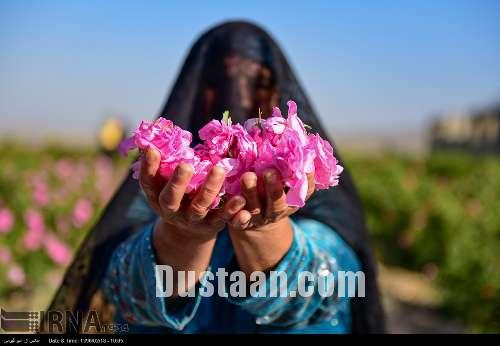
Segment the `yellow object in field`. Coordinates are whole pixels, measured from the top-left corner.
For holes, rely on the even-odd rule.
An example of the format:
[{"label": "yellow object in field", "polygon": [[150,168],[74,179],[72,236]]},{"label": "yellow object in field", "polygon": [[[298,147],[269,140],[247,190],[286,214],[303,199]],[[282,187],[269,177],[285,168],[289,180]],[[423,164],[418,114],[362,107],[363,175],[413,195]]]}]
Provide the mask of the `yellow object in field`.
[{"label": "yellow object in field", "polygon": [[116,151],[124,135],[124,129],[122,124],[120,120],[116,118],[110,118],[105,121],[100,130],[99,135],[99,141],[102,148],[107,151]]}]

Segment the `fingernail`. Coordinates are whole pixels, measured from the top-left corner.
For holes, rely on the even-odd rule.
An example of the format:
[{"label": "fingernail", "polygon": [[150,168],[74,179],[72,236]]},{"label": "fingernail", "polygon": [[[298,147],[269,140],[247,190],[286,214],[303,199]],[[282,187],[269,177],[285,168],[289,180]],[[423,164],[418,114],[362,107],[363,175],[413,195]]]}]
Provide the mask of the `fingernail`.
[{"label": "fingernail", "polygon": [[153,149],[149,148],[146,152],[146,159],[148,163],[152,163],[152,160],[153,162],[155,155],[154,157],[154,153]]},{"label": "fingernail", "polygon": [[250,221],[251,217],[250,215],[247,215],[243,217],[241,221],[241,225],[243,226],[247,224]]},{"label": "fingernail", "polygon": [[269,171],[265,173],[265,178],[268,183],[274,183],[277,179],[276,173],[273,171]]},{"label": "fingernail", "polygon": [[236,201],[235,202],[235,203],[237,207],[241,207],[245,205],[246,204],[246,200],[241,196],[237,196],[235,197],[234,197]]},{"label": "fingernail", "polygon": [[257,181],[257,178],[255,174],[250,174],[245,177],[244,182],[245,185],[250,187],[256,185]]},{"label": "fingernail", "polygon": [[176,167],[176,168],[175,172],[176,176],[181,177],[190,173],[191,172],[191,168],[188,164],[182,163]]},{"label": "fingernail", "polygon": [[222,167],[215,165],[213,168],[213,172],[218,175],[221,175],[225,173],[225,171]]}]

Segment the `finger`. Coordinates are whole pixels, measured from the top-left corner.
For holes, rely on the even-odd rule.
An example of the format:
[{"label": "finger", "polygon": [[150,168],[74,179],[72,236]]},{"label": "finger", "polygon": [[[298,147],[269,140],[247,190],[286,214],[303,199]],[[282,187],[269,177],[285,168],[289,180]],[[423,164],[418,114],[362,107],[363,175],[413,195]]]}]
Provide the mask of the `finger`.
[{"label": "finger", "polygon": [[193,174],[191,166],[184,163],[180,163],[176,168],[172,176],[161,192],[159,198],[160,207],[163,213],[167,215],[175,213],[180,209],[182,200],[184,196],[187,187],[190,181]]},{"label": "finger", "polygon": [[264,172],[264,183],[266,194],[266,218],[272,222],[276,221],[278,219],[286,213],[288,206],[286,200],[286,196],[283,189],[283,185],[278,171],[274,169],[269,169]]},{"label": "finger", "polygon": [[246,203],[246,201],[244,197],[240,196],[234,196],[227,202],[224,208],[223,212],[223,216],[224,221],[229,222],[238,212],[242,210]]},{"label": "finger", "polygon": [[209,212],[206,218],[207,222],[217,228],[222,227],[234,217],[238,212],[242,210],[246,203],[245,199],[241,196],[233,196],[230,200],[226,202],[223,209],[219,209],[213,212]]},{"label": "finger", "polygon": [[286,212],[286,216],[289,216],[293,214],[300,209],[297,207],[288,207]]},{"label": "finger", "polygon": [[200,190],[196,194],[191,203],[187,211],[187,217],[190,222],[198,221],[204,218],[208,212],[209,208],[219,193],[224,181],[224,169],[218,166],[214,166],[211,171],[208,175],[206,181]]},{"label": "finger", "polygon": [[307,195],[306,196],[306,200],[309,199],[314,192],[315,190],[315,180],[314,173],[307,173],[308,187]]},{"label": "finger", "polygon": [[161,177],[157,174],[160,164],[160,155],[158,151],[150,148],[145,153],[141,161],[141,166],[140,173],[139,182],[147,198],[150,205],[155,211],[160,212],[159,200],[158,200],[161,189],[161,185],[162,181]]},{"label": "finger", "polygon": [[246,208],[252,215],[256,215],[261,213],[261,205],[258,193],[257,184],[257,175],[253,172],[247,172],[242,175],[241,180],[241,187],[242,193],[246,201]]},{"label": "finger", "polygon": [[232,229],[241,231],[246,229],[249,227],[252,216],[247,210],[241,210],[230,220],[228,224]]}]

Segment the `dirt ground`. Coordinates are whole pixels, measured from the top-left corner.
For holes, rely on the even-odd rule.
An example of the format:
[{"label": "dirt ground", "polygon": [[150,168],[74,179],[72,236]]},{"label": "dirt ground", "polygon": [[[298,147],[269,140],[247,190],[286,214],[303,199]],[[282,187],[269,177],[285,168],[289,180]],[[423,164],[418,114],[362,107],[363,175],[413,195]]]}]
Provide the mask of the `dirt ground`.
[{"label": "dirt ground", "polygon": [[389,333],[462,333],[466,332],[465,326],[459,321],[450,320],[444,317],[438,308],[440,301],[439,294],[432,285],[430,280],[421,274],[408,271],[398,268],[389,268],[380,266],[380,287],[383,297],[384,306],[386,314],[387,329]]}]

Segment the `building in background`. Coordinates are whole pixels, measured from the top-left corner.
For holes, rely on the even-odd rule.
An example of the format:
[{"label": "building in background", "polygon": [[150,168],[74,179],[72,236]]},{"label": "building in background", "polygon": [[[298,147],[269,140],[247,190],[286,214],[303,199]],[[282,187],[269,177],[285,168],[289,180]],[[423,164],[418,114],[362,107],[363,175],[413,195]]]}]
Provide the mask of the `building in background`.
[{"label": "building in background", "polygon": [[459,113],[445,114],[441,115],[432,123],[430,131],[431,148],[434,150],[449,149],[458,149],[478,153],[495,153],[500,154],[500,103],[491,107],[469,113]]}]

